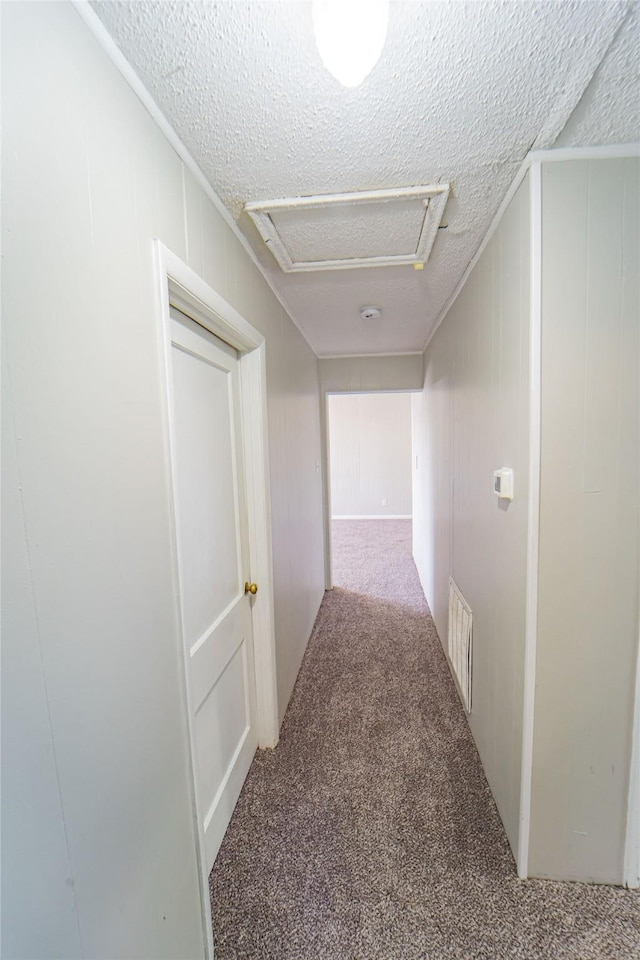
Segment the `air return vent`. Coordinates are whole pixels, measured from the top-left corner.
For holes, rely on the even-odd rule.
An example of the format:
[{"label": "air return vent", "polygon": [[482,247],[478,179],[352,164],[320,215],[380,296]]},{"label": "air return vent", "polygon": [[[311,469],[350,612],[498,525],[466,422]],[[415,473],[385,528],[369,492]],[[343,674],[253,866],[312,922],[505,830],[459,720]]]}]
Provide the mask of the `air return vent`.
[{"label": "air return vent", "polygon": [[246,203],[245,209],[284,272],[297,272],[418,264],[424,263],[428,259],[442,217],[449,193],[448,183],[397,189],[292,198]]},{"label": "air return vent", "polygon": [[451,577],[449,583],[448,649],[448,655],[455,676],[462,701],[466,711],[470,714],[472,705],[472,666],[473,652],[472,611]]}]

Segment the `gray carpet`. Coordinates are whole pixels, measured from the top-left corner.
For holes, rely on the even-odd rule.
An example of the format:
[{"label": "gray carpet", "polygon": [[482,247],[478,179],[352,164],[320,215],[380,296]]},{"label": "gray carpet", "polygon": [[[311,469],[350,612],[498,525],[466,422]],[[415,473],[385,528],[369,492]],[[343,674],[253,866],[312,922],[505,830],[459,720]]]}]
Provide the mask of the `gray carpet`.
[{"label": "gray carpet", "polygon": [[609,887],[539,881],[518,882],[512,857],[411,560],[409,521],[335,521],[335,588],[323,600],[276,750],[257,754],[210,878],[217,960],[495,960],[629,960],[640,957],[640,898],[636,893]]}]

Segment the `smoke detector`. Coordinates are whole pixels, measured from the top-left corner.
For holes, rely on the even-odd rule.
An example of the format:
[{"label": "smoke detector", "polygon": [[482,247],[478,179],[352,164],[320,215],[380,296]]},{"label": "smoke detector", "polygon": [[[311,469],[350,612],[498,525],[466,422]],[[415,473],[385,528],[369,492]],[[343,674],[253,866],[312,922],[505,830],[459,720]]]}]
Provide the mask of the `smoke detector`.
[{"label": "smoke detector", "polygon": [[368,321],[373,320],[379,319],[382,314],[382,309],[376,306],[366,306],[361,308],[360,313],[361,318]]}]

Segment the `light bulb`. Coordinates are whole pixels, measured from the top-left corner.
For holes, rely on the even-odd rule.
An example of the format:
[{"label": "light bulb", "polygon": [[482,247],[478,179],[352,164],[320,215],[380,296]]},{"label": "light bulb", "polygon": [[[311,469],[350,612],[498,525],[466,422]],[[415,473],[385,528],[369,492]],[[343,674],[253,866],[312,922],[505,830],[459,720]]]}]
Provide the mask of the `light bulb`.
[{"label": "light bulb", "polygon": [[380,57],[386,37],[388,17],[388,0],[313,0],[312,13],[316,43],[323,62],[331,74],[345,87],[357,87],[371,71]]}]

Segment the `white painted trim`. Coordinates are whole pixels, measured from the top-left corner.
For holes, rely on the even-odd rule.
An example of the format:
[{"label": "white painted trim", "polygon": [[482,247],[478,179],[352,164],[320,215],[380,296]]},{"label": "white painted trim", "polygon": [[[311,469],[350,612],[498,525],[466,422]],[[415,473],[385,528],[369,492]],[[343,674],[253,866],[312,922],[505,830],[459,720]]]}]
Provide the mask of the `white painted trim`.
[{"label": "white painted trim", "polygon": [[321,389],[320,409],[321,421],[321,453],[323,464],[324,495],[323,500],[323,519],[325,554],[324,558],[325,576],[325,589],[330,591],[333,587],[332,550],[332,539],[331,518],[332,514],[331,501],[330,437],[329,410],[328,393]]},{"label": "white painted trim", "polygon": [[565,148],[531,151],[524,159],[515,176],[486,233],[453,293],[441,311],[425,342],[422,352],[426,351],[430,343],[464,286],[468,278],[485,249],[527,172],[534,163],[539,163],[578,160],[617,159],[631,158],[640,156],[640,144],[633,143],[629,144],[590,147]]},{"label": "white painted trim", "polygon": [[584,160],[623,159],[627,158],[640,157],[640,143],[580,147],[572,147],[531,151],[526,158],[529,164],[537,162],[558,162]]},{"label": "white painted trim", "polygon": [[404,387],[406,388],[389,389],[385,388],[371,389],[373,388],[343,389],[325,389],[326,396],[350,396],[378,394],[402,394],[421,393],[420,387]]},{"label": "white painted trim", "polygon": [[251,576],[260,586],[260,596],[252,605],[258,739],[260,748],[275,748],[279,738],[274,606],[270,479],[268,448],[266,347],[264,343],[240,356],[244,435],[244,457],[246,477],[249,532],[249,556]]},{"label": "white painted trim", "polygon": [[542,314],[542,176],[541,163],[535,160],[530,166],[530,271],[529,392],[529,480],[528,503],[524,673],[520,800],[517,864],[519,878],[528,877],[533,756],[537,630],[540,494],[541,425],[541,336]]},{"label": "white painted trim", "polygon": [[[449,183],[396,188],[256,201],[246,203],[244,208],[255,224],[263,240],[284,272],[303,272],[401,265],[422,264],[428,260],[442,218],[449,194]],[[276,212],[314,210],[330,207],[382,203],[393,201],[424,201],[424,214],[418,237],[413,250],[399,255],[395,255],[302,261],[294,261],[271,215]]]},{"label": "white painted trim", "polygon": [[413,515],[391,515],[387,514],[383,515],[378,514],[376,515],[334,515],[330,518],[333,520],[411,520]]},{"label": "white painted trim", "polygon": [[265,201],[255,201],[246,203],[245,208],[250,215],[255,212],[284,211],[299,209],[314,209],[329,206],[351,205],[362,203],[383,202],[394,200],[428,199],[438,194],[449,194],[449,184],[437,183],[410,187],[382,189],[367,191],[358,191],[310,196],[274,199]]},{"label": "white painted trim", "polygon": [[240,229],[232,215],[215,191],[193,157],[161,110],[96,13],[92,9],[88,0],[70,0],[74,8],[105,53],[135,94],[184,164],[189,170],[216,210],[238,240],[261,274],[275,296],[314,354],[316,353],[303,330],[245,235]]},{"label": "white painted trim", "polygon": [[640,627],[639,629],[639,646],[636,663],[636,674],[634,716],[632,736],[632,749],[627,814],[627,823],[623,877],[625,885],[631,888],[640,888]]},{"label": "white painted trim", "polygon": [[360,354],[317,354],[319,360],[357,359],[372,358],[381,359],[387,357],[419,356],[423,354],[424,350],[408,351],[393,352]]},{"label": "white painted trim", "polygon": [[[422,255],[412,254],[405,254],[364,258],[350,258],[330,260],[302,261],[293,261],[281,237],[275,229],[270,218],[266,217],[260,219],[257,214],[254,218],[258,230],[281,269],[285,273],[300,273],[388,267],[423,264],[427,261],[430,249]],[[435,236],[438,226],[434,226],[432,232],[432,244]]]},{"label": "white painted trim", "polygon": [[264,337],[193,271],[160,242],[155,240],[159,353],[163,373],[165,450],[170,472],[172,544],[172,562],[177,620],[181,628],[180,645],[183,651],[181,668],[185,701],[185,720],[189,733],[190,751],[189,760],[194,837],[199,868],[202,917],[208,960],[213,960],[214,953],[205,840],[197,797],[194,760],[196,746],[191,721],[191,709],[186,660],[189,654],[184,642],[185,634],[180,601],[181,589],[177,539],[177,509],[173,479],[175,475],[173,427],[171,414],[172,399],[170,307],[174,306],[239,351],[243,433],[249,531],[250,578],[260,583],[260,598],[252,607],[257,713],[256,722],[259,745],[264,748],[277,745],[279,734],[275,661],[275,642],[267,429],[265,345]]}]

